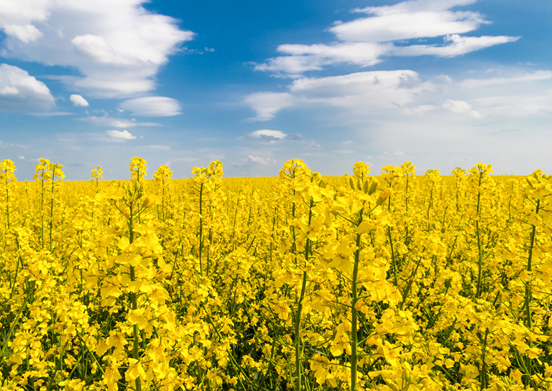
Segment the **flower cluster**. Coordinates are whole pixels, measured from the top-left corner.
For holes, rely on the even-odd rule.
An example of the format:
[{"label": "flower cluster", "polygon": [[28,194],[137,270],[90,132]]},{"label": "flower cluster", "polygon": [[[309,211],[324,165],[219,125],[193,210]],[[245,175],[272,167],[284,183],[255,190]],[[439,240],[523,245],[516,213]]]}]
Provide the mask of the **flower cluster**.
[{"label": "flower cluster", "polygon": [[456,167],[448,177],[433,169],[417,176],[412,163],[384,167],[379,176],[371,174],[367,163],[355,162],[352,176],[323,177],[298,158],[286,162],[276,178],[224,178],[220,160],[192,170],[191,179],[176,179],[168,166],[160,166],[150,180],[146,179],[147,161],[136,156],[131,162],[129,181],[106,181],[100,166],[92,170],[92,181],[64,182],[63,166],[40,158],[33,182],[16,182],[14,162],[0,161],[0,389],[5,390],[163,390],[233,391],[266,390],[394,390],[552,390],[552,178],[539,170],[526,177],[494,176],[490,165],[479,163],[468,171]]}]

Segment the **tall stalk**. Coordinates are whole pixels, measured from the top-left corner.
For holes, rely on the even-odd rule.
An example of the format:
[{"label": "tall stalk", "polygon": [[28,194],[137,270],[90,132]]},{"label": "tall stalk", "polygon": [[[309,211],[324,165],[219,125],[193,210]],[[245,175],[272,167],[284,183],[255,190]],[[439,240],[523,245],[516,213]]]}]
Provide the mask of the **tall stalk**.
[{"label": "tall stalk", "polygon": [[[529,284],[526,284],[525,289],[525,296],[524,303],[526,314],[525,324],[530,330],[532,327],[532,320],[530,308],[530,305],[532,297],[532,293]],[[527,267],[527,271],[530,272],[532,271],[532,260],[534,244],[535,244],[536,226],[532,224],[532,229],[530,238],[530,242],[528,258]],[[537,200],[536,208],[535,212],[538,216],[540,205],[540,200]]]},{"label": "tall stalk", "polygon": [[8,181],[6,181],[6,208],[7,224],[7,228],[9,231],[10,227],[10,219],[9,200],[9,194]]},{"label": "tall stalk", "polygon": [[[525,286],[524,304],[525,310],[525,320],[524,322],[527,328],[530,330],[532,329],[532,319],[531,310],[532,292],[529,282]],[[532,224],[532,228],[531,232],[530,241],[529,251],[527,265],[527,272],[531,273],[532,269],[532,259],[535,242],[536,230],[536,226]],[[533,371],[532,360],[527,355],[525,358],[526,362],[527,374],[526,374],[532,384],[532,369]],[[538,215],[540,208],[540,200],[537,200],[535,212]],[[529,346],[533,347],[533,343],[531,341]]]},{"label": "tall stalk", "polygon": [[[356,241],[357,250],[355,252],[355,260],[352,278],[352,296],[351,309],[352,313],[351,324],[352,329],[351,334],[351,391],[356,391],[357,387],[357,373],[358,351],[357,353],[358,343],[357,327],[358,321],[358,311],[356,307],[358,300],[358,293],[357,286],[360,257],[360,246],[361,234],[357,234]],[[362,223],[363,208],[360,213],[360,219],[358,224]]]},{"label": "tall stalk", "polygon": [[[295,347],[296,367],[296,383],[295,387],[296,391],[301,391],[302,375],[301,344],[300,331],[301,315],[303,307],[302,303],[305,296],[307,279],[307,271],[305,270],[303,272],[300,296],[297,303],[298,307],[295,322],[295,339],[294,343]],[[305,269],[308,265],[311,240],[307,237],[304,256],[305,260]],[[312,208],[314,204],[313,200],[311,197],[309,208],[309,218],[308,223],[310,228],[312,217]]]},{"label": "tall stalk", "polygon": [[200,275],[203,276],[202,256],[203,246],[203,195],[204,185],[205,184],[201,183],[199,193],[199,213],[200,217],[199,236],[199,257],[200,271]]},{"label": "tall stalk", "polygon": [[[41,247],[44,248],[44,177],[42,177],[41,180]],[[44,173],[44,170],[42,170],[42,173]]]},{"label": "tall stalk", "polygon": [[[132,354],[134,359],[139,360],[139,334],[138,325],[134,323],[133,328],[133,349]],[[128,220],[129,234],[129,243],[132,244],[134,240],[134,229],[133,231],[134,219],[133,212],[134,200],[132,200],[129,205],[130,215]],[[130,292],[131,305],[133,310],[137,310],[137,296],[136,292]],[[130,266],[130,278],[133,283],[136,279],[134,266]],[[141,380],[139,376],[136,380],[136,390],[141,391]]]},{"label": "tall stalk", "polygon": [[476,232],[478,248],[478,274],[477,285],[476,298],[479,299],[481,295],[482,291],[482,276],[483,258],[481,241],[480,226],[480,214],[481,200],[481,196],[482,172],[479,175],[478,189],[477,200],[477,208],[476,212],[477,216],[476,225]]},{"label": "tall stalk", "polygon": [[53,242],[52,238],[53,218],[54,199],[55,183],[55,165],[52,169],[52,183],[51,192],[50,209],[49,230],[49,248],[50,252],[52,252]]}]

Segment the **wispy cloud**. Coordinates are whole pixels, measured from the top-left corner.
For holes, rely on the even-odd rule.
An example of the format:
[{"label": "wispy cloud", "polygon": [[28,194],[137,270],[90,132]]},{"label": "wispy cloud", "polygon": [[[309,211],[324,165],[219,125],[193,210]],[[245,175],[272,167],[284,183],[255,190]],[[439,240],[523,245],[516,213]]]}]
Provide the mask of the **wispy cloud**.
[{"label": "wispy cloud", "polygon": [[[255,64],[255,70],[272,72],[274,76],[299,78],[303,72],[321,70],[330,65],[337,64],[351,64],[363,67],[372,66],[383,61],[384,56],[414,56],[431,55],[441,57],[454,57],[492,46],[516,41],[520,37],[494,36],[468,37],[459,35],[477,30],[483,24],[490,24],[479,13],[468,11],[450,11],[453,7],[469,5],[477,0],[419,0],[402,2],[391,6],[368,7],[361,9],[355,9],[354,12],[369,15],[349,22],[337,21],[329,30],[339,41],[328,44],[281,44],[277,49],[281,56],[269,58],[265,63]],[[414,44],[410,40],[421,38],[435,38],[443,37],[443,45],[424,45]]]},{"label": "wispy cloud", "polygon": [[133,120],[121,119],[111,117],[107,116],[102,117],[94,116],[88,116],[90,117],[79,118],[77,119],[97,125],[101,126],[121,128],[126,128],[140,126],[148,127],[157,126],[161,125],[157,123],[147,122],[137,122]]},{"label": "wispy cloud", "polygon": [[286,92],[282,93],[266,92],[261,92],[248,95],[243,101],[248,105],[256,112],[256,116],[248,119],[250,122],[261,121],[266,121],[274,118],[275,114],[282,109],[293,105],[294,101],[294,97],[290,94]]},{"label": "wispy cloud", "polygon": [[[409,70],[398,70],[396,71],[382,71],[360,72],[339,76],[303,78],[294,80],[288,87],[289,93],[285,93],[285,98],[280,101],[276,99],[270,100],[270,104],[264,102],[262,98],[266,93],[261,93],[250,95],[245,100],[257,114],[255,118],[272,119],[279,110],[289,106],[291,101],[295,103],[294,107],[324,105],[344,108],[366,113],[375,113],[383,109],[395,109],[411,103],[416,95],[427,91],[431,91],[434,87],[431,82],[421,80],[417,72]],[[266,115],[269,106],[271,115]],[[278,97],[283,93],[278,93]]]},{"label": "wispy cloud", "polygon": [[125,101],[118,106],[125,111],[129,111],[138,116],[151,117],[158,117],[173,116],[181,114],[181,108],[179,102],[172,98],[155,96],[148,97],[137,98]]}]

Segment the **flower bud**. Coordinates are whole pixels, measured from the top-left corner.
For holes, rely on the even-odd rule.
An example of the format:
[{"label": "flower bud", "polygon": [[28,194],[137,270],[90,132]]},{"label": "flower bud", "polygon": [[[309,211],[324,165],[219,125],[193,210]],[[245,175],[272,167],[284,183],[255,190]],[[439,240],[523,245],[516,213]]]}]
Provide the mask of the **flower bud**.
[{"label": "flower bud", "polygon": [[143,201],[142,205],[144,208],[149,206],[151,203],[151,198],[147,196],[146,196]]},{"label": "flower bud", "polygon": [[386,188],[380,195],[376,203],[381,206],[392,194],[392,189],[390,188]]},{"label": "flower bud", "polygon": [[125,208],[123,211],[123,215],[127,218],[131,217],[130,216],[130,212],[129,208]]}]

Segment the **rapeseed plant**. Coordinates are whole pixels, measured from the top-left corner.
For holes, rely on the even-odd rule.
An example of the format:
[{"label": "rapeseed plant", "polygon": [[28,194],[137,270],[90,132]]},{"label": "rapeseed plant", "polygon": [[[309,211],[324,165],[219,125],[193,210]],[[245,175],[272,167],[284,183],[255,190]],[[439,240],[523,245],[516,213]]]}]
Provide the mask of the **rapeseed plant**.
[{"label": "rapeseed plant", "polygon": [[367,163],[355,162],[352,176],[324,177],[311,171],[302,159],[286,161],[277,178],[224,178],[220,160],[192,170],[191,179],[173,179],[170,168],[162,165],[148,181],[146,160],[136,157],[130,163],[130,181],[104,181],[101,167],[93,168],[90,182],[64,182],[63,166],[40,158],[33,182],[17,182],[13,161],[0,161],[0,389],[5,390],[244,390],[312,391],[343,390],[552,390],[552,178],[538,170],[526,177],[494,176],[490,165],[478,163],[469,172],[458,167],[447,177],[432,169],[418,176],[412,163],[385,167],[379,176],[371,175]]}]

